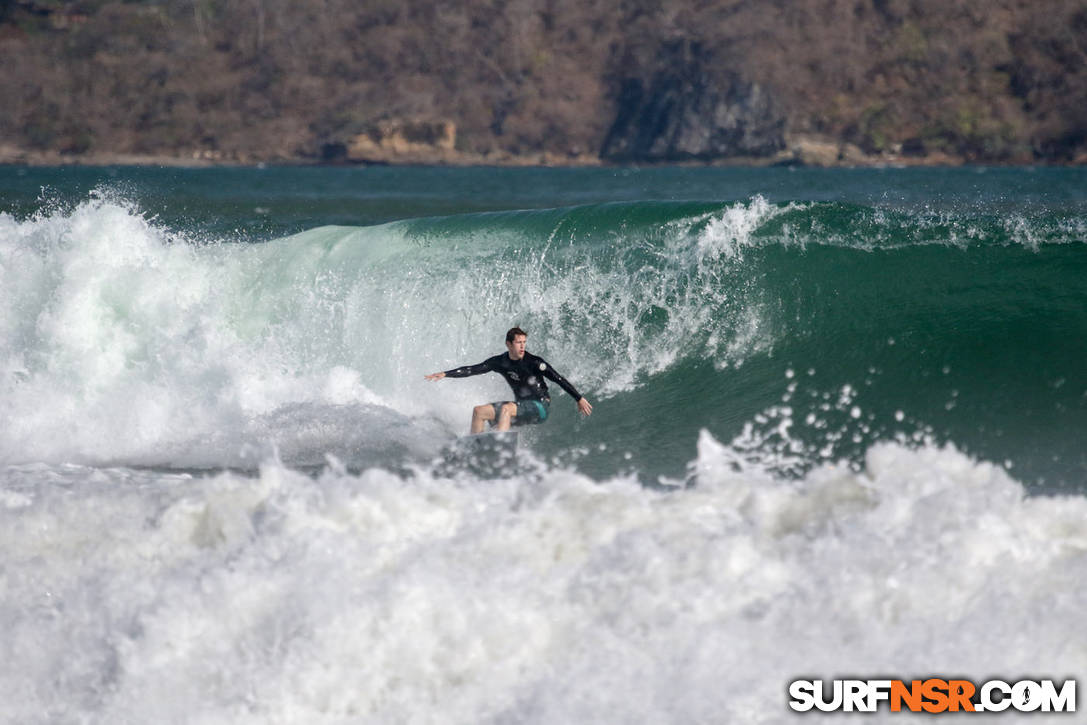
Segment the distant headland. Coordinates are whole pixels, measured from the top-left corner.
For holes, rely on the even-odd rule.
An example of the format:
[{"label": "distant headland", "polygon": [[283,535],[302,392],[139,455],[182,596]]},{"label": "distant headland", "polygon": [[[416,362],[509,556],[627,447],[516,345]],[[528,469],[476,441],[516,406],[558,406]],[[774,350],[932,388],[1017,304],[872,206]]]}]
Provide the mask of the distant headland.
[{"label": "distant headland", "polygon": [[825,2],[742,0],[600,3],[571,0],[493,4],[478,0],[293,3],[288,0],[6,0],[0,10],[0,163],[45,164],[412,164],[491,165],[716,164],[828,166],[1087,163],[1087,8],[1078,0],[970,2],[966,0],[832,0]]}]

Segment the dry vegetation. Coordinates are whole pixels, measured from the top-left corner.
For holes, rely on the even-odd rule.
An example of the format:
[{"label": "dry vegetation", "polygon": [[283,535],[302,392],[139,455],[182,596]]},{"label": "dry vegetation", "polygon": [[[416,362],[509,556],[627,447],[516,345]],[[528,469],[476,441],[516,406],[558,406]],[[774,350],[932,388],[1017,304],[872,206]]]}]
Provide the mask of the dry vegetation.
[{"label": "dry vegetation", "polygon": [[788,135],[807,134],[855,144],[869,154],[946,155],[980,161],[1069,161],[1087,155],[1087,8],[1081,0],[668,0],[447,0],[375,0],[359,3],[342,0],[146,0],[138,2],[0,0],[0,146],[68,153],[135,153],[257,160],[321,158],[322,149],[384,118],[451,119],[457,126],[457,149],[476,154],[598,154],[614,121],[623,84],[666,78],[677,41],[702,49],[692,92],[741,79],[768,93]]}]

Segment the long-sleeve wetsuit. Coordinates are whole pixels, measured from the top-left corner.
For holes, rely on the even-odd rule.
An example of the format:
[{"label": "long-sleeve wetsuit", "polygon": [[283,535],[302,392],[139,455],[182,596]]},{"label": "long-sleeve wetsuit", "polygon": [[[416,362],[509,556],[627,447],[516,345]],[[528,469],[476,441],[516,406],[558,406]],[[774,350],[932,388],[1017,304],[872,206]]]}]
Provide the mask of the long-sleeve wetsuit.
[{"label": "long-sleeve wetsuit", "polygon": [[502,375],[511,388],[516,400],[538,400],[550,403],[550,397],[545,377],[556,383],[578,402],[582,397],[575,387],[556,371],[543,359],[525,351],[521,360],[512,360],[507,353],[502,353],[475,365],[464,366],[444,372],[447,377],[467,377],[494,371]]}]

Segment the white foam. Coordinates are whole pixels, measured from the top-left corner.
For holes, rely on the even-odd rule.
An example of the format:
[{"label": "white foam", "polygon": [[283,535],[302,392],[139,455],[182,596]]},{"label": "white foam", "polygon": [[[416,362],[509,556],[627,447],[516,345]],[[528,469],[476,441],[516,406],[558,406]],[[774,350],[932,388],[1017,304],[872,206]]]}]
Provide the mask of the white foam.
[{"label": "white foam", "polygon": [[[368,301],[365,285],[345,291],[335,273],[338,261],[316,232],[312,243],[196,245],[153,224],[126,203],[96,197],[68,213],[58,212],[22,222],[0,216],[0,285],[10,302],[0,314],[0,358],[4,364],[0,395],[11,423],[0,432],[0,460],[195,464],[206,460],[232,466],[242,448],[295,437],[296,430],[261,429],[254,423],[288,406],[367,407],[397,405],[373,391],[393,374],[364,376],[368,364],[396,368],[385,350],[357,359],[348,338],[347,313],[360,314],[351,304]],[[362,254],[375,252],[360,244]]]},{"label": "white foam", "polygon": [[870,450],[862,473],[830,464],[794,481],[738,464],[742,456],[703,433],[692,469],[696,487],[667,494],[645,490],[626,478],[597,484],[572,473],[545,470],[537,477],[493,482],[436,480],[422,473],[404,478],[374,469],[355,477],[334,466],[315,480],[270,462],[255,479],[226,474],[205,480],[113,469],[36,465],[4,468],[0,531],[5,596],[0,599],[0,692],[10,722],[90,721],[243,723],[386,722],[780,722],[787,719],[786,683],[799,676],[955,674],[973,678],[1069,675],[1087,670],[1087,651],[1076,636],[1087,598],[1087,499],[1030,498],[1002,469],[944,448],[879,445]]}]

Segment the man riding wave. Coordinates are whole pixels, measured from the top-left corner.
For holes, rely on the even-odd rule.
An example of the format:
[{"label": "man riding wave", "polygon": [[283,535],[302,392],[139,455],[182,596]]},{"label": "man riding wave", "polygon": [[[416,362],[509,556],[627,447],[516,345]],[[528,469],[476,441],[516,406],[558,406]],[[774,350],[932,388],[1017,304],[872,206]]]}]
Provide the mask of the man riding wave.
[{"label": "man riding wave", "polygon": [[518,327],[513,327],[506,334],[507,353],[496,355],[480,363],[426,375],[424,379],[436,381],[446,377],[459,378],[494,372],[501,374],[509,385],[514,395],[515,401],[504,401],[474,406],[470,433],[481,433],[489,421],[496,431],[508,431],[511,426],[545,422],[551,400],[545,378],[554,382],[576,400],[579,412],[587,416],[592,413],[592,405],[572,385],[543,359],[525,351],[527,333]]}]

